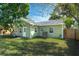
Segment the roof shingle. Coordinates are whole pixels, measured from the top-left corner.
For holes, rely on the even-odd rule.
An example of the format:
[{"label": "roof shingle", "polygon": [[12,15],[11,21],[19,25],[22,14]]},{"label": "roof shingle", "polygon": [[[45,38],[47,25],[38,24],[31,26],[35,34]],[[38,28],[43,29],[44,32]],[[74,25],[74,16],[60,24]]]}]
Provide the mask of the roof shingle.
[{"label": "roof shingle", "polygon": [[48,20],[48,21],[36,22],[36,25],[40,26],[49,25],[56,25],[63,24],[63,20]]},{"label": "roof shingle", "polygon": [[40,26],[53,25],[55,25],[64,24],[63,20],[51,20],[38,22],[34,22],[33,20],[29,20],[24,18],[20,18],[23,20],[29,23],[30,24]]}]

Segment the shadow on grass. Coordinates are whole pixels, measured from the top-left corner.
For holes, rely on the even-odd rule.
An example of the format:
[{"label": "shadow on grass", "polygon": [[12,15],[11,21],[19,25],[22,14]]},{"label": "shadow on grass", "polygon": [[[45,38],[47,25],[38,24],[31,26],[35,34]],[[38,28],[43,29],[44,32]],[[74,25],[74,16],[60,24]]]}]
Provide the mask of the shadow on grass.
[{"label": "shadow on grass", "polygon": [[[2,38],[4,39],[0,40],[0,55],[11,56],[24,56],[22,55],[26,56],[24,55],[31,56],[48,56],[46,55],[53,56],[78,56],[79,54],[79,41],[73,40],[65,40],[65,41],[64,45],[65,44],[69,47],[67,48],[62,48],[64,47],[61,47],[65,45],[59,46],[56,45],[60,45],[56,42],[46,42],[42,41],[34,42],[28,42],[27,43],[28,37],[26,41],[26,38],[20,38],[20,40],[16,39],[16,40],[13,40],[14,38],[15,39],[14,36],[13,39],[12,39],[12,37],[8,37],[9,38],[11,38],[12,40],[9,39],[10,40],[5,40],[5,38],[7,38],[7,35],[6,37]],[[47,38],[41,38],[41,40],[44,39],[49,39]]]},{"label": "shadow on grass", "polygon": [[[59,47],[55,46],[59,44],[58,43],[50,42],[51,43],[40,41],[36,43],[23,41],[24,42],[7,42],[3,43],[5,42],[0,42],[0,55],[11,56],[11,55],[14,56],[21,56],[25,55],[30,56],[47,56],[47,55],[51,56],[49,55],[54,56],[52,55],[56,56],[59,56],[70,55],[69,52],[70,51],[66,48]],[[2,44],[2,45],[1,46],[1,44]]]},{"label": "shadow on grass", "polygon": [[68,50],[71,51],[68,53],[72,56],[79,56],[79,41],[73,40],[66,40],[66,42],[69,48]]}]

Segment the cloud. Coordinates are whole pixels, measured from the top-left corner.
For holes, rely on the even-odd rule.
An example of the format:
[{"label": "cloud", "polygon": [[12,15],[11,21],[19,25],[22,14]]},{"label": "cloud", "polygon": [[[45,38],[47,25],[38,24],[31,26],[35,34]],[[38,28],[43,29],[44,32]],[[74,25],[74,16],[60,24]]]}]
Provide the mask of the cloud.
[{"label": "cloud", "polygon": [[29,18],[35,21],[47,21],[49,19],[50,15],[51,12],[52,14],[53,8],[54,7],[47,5],[49,4],[41,3],[43,4],[39,3],[41,4],[34,3],[31,3],[30,6],[30,12],[28,16],[28,18]]}]

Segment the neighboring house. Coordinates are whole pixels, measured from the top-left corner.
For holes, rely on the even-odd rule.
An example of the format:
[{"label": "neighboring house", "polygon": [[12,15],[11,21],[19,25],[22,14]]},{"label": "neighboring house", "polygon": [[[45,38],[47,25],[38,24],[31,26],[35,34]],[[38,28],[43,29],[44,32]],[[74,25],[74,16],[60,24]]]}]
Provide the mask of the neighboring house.
[{"label": "neighboring house", "polygon": [[63,24],[64,24],[62,20],[51,20],[40,22],[35,22],[27,20],[28,19],[20,18],[26,22],[26,26],[20,27],[21,28],[16,28],[13,34],[16,36],[27,37],[27,38],[38,37],[50,37],[59,38],[63,38]]},{"label": "neighboring house", "polygon": [[0,35],[10,35],[12,33],[8,30],[0,29]]}]

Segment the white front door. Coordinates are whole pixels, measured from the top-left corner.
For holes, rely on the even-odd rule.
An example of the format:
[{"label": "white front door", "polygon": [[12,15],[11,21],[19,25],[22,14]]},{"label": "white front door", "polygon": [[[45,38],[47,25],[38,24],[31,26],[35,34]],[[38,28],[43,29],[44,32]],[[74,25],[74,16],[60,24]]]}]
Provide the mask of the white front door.
[{"label": "white front door", "polygon": [[23,27],[23,35],[22,33],[23,37],[27,37],[27,32],[26,34],[27,28],[25,27]]}]

